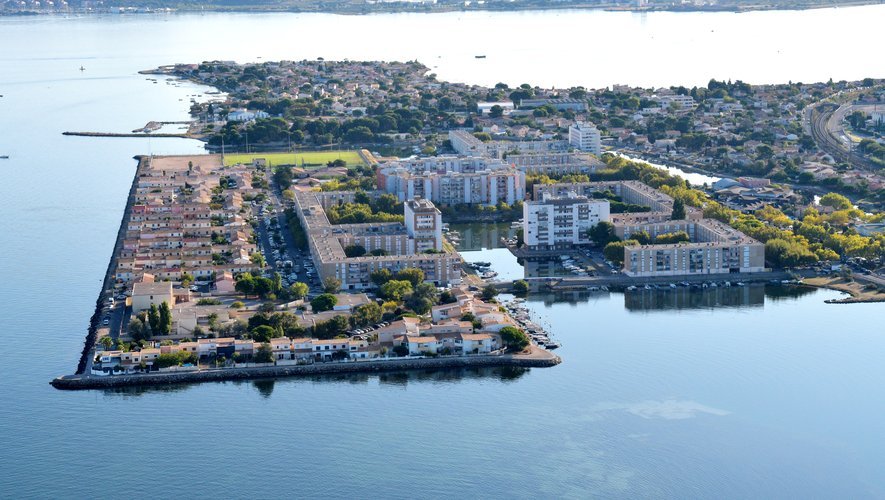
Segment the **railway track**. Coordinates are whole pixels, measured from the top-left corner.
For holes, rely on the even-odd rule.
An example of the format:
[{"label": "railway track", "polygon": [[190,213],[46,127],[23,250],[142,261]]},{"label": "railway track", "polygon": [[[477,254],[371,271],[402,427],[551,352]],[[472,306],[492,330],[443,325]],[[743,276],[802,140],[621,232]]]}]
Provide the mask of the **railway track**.
[{"label": "railway track", "polygon": [[867,159],[857,154],[850,154],[843,142],[833,135],[831,131],[838,127],[838,120],[833,113],[840,107],[833,103],[821,103],[811,109],[809,116],[809,127],[812,137],[821,149],[832,156],[837,162],[846,162],[859,169],[874,171],[879,168]]}]

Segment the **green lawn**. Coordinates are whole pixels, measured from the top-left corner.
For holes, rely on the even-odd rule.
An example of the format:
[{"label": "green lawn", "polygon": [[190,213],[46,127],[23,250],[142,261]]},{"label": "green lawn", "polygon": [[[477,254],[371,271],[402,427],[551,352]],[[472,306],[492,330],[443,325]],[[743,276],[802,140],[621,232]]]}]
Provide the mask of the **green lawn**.
[{"label": "green lawn", "polygon": [[239,163],[243,163],[247,164],[252,162],[254,158],[265,158],[271,166],[284,165],[291,165],[300,166],[304,164],[308,166],[315,165],[320,165],[324,166],[329,162],[337,159],[341,159],[347,162],[348,166],[365,165],[365,164],[356,150],[346,150],[344,151],[309,151],[293,153],[274,153],[226,154],[224,158],[225,165],[231,165]]}]

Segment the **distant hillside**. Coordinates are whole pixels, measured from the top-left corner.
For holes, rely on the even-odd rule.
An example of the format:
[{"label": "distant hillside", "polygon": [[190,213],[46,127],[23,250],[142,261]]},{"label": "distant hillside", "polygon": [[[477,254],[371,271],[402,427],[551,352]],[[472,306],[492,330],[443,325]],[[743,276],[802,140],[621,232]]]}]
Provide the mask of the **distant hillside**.
[{"label": "distant hillside", "polygon": [[0,13],[9,14],[67,12],[147,12],[164,9],[181,10],[207,10],[323,12],[358,14],[377,12],[431,12],[483,10],[571,9],[569,8],[651,11],[661,10],[672,11],[733,11],[756,10],[797,9],[876,4],[885,3],[885,0],[696,0],[692,2],[660,0],[487,0],[480,2],[473,0],[415,0],[393,1],[359,0],[90,0],[63,0],[52,2],[41,0],[0,0]]}]

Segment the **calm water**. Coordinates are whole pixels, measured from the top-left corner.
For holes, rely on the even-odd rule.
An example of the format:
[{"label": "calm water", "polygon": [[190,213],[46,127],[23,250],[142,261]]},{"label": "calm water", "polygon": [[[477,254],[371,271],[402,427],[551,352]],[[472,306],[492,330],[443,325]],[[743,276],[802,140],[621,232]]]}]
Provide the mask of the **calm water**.
[{"label": "calm water", "polygon": [[[562,342],[563,365],[549,370],[422,373],[189,386],[168,390],[65,393],[49,388],[48,379],[73,370],[117,228],[137,153],[198,153],[202,145],[186,140],[89,139],[60,136],[63,130],[129,131],[151,120],[184,120],[189,97],[206,89],[147,82],[136,70],[167,63],[213,59],[327,58],[422,59],[452,80],[569,85],[701,83],[711,77],[765,81],[858,78],[883,69],[869,66],[883,6],[819,11],[745,14],[638,15],[579,12],[370,17],[226,15],[68,19],[0,19],[0,153],[13,156],[0,162],[0,232],[4,246],[0,264],[0,330],[5,348],[0,355],[0,496],[45,498],[205,496],[452,497],[885,497],[885,397],[881,394],[884,308],[880,305],[826,306],[822,302],[839,294],[823,291],[800,295],[753,289],[740,296],[630,296],[607,294],[532,297],[528,305]],[[570,46],[586,47],[586,64],[575,60]],[[809,36],[825,25],[836,31],[831,38]],[[490,56],[483,64],[472,58],[478,51]],[[850,37],[858,48],[847,50],[842,42]]]}]

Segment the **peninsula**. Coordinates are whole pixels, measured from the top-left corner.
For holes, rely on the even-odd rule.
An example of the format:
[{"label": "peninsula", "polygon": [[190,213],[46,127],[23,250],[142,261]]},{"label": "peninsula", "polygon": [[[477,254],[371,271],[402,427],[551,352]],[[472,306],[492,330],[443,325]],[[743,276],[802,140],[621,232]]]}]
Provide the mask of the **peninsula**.
[{"label": "peninsula", "polygon": [[[531,85],[486,87],[438,81],[421,63],[315,61],[239,64],[218,61],[166,66],[151,72],[218,87],[227,100],[193,104],[191,129],[216,154],[170,157],[140,156],[113,256],[76,375],[54,380],[56,388],[85,388],[321,373],[475,366],[554,366],[559,343],[534,322],[520,303],[498,295],[564,290],[624,290],[741,287],[753,282],[802,283],[844,290],[855,296],[846,302],[879,301],[885,296],[882,151],[883,120],[877,104],[885,99],[883,80],[757,86],[712,80],[705,88],[542,89]],[[460,235],[447,224],[459,220],[507,221],[519,231],[504,244],[527,265],[524,279],[500,280],[488,263],[465,263],[456,248]],[[709,175],[710,182],[695,184],[627,155],[661,160]],[[847,133],[859,147],[844,154],[834,134]],[[532,274],[538,262],[562,268],[555,274]]]}]

